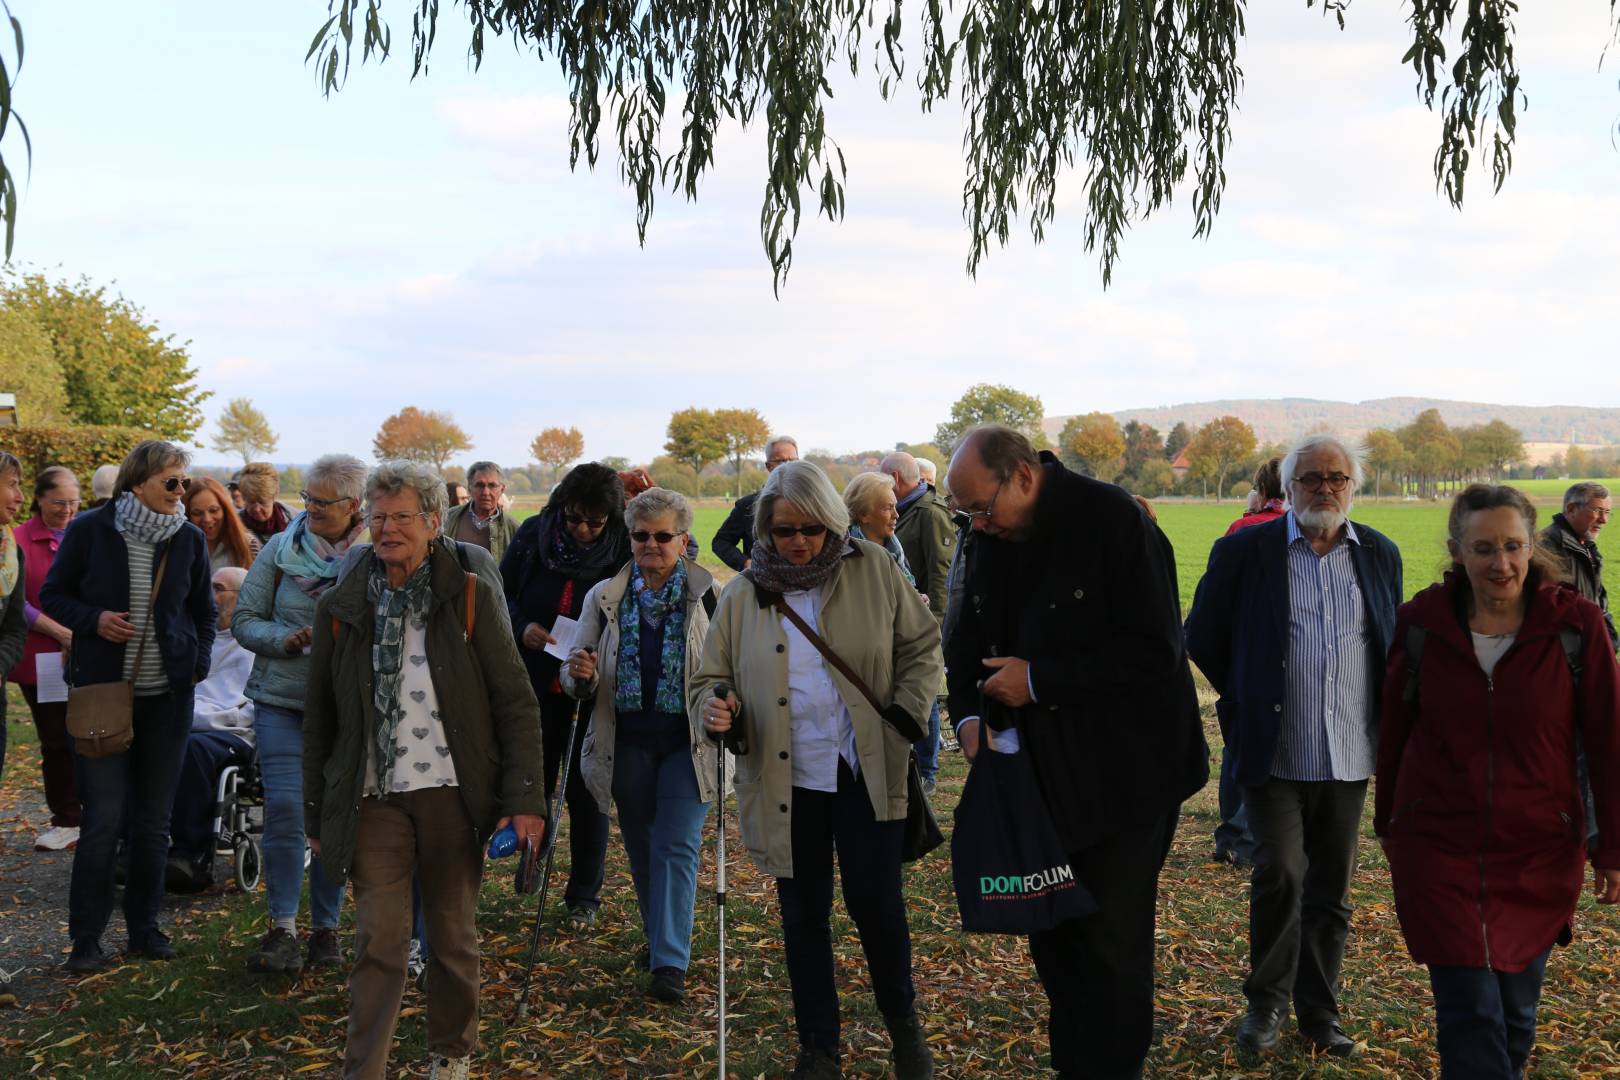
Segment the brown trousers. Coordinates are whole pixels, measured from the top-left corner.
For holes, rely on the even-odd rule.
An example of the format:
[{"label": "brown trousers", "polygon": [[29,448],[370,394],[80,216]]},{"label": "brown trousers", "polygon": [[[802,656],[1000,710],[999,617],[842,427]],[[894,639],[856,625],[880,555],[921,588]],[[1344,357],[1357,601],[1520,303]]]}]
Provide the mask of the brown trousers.
[{"label": "brown trousers", "polygon": [[343,1076],[356,1080],[384,1079],[404,992],[412,921],[412,878],[419,870],[431,957],[427,973],[427,1043],[430,1053],[455,1058],[471,1054],[477,1043],[480,946],[475,921],[482,863],[475,829],[455,786],[362,799],[352,872],[357,929],[356,958],[349,981],[351,1000]]}]

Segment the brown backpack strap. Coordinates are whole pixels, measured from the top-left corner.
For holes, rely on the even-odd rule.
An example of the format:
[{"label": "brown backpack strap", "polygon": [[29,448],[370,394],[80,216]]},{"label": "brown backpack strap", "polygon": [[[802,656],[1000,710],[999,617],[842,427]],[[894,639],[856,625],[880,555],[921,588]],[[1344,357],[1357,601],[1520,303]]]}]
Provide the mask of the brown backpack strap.
[{"label": "brown backpack strap", "polygon": [[475,623],[476,607],[476,588],[478,581],[476,573],[469,572],[464,574],[464,640],[470,643]]},{"label": "brown backpack strap", "polygon": [[783,617],[787,618],[833,667],[841,673],[865,698],[880,715],[884,712],[884,707],[864,681],[850,668],[790,605],[781,596],[777,596],[773,602],[774,607]]}]

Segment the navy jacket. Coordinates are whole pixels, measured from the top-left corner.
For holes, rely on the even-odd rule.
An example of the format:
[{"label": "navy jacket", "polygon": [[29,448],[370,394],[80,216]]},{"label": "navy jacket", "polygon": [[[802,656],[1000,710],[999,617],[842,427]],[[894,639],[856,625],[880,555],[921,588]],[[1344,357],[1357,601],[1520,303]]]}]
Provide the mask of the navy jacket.
[{"label": "navy jacket", "polygon": [[[68,680],[73,686],[115,682],[123,678],[125,644],[109,642],[97,633],[97,620],[103,611],[127,612],[131,604],[127,545],[114,524],[115,503],[110,502],[99,509],[83,513],[70,524],[40,593],[42,610],[74,632]],[[204,535],[196,526],[187,521],[169,542],[159,545],[154,554],[154,571],[167,550],[170,559],[154,607],[156,652],[149,648],[142,667],[160,660],[173,690],[186,690],[208,675],[217,616],[211,587],[211,564]]]},{"label": "navy jacket", "polygon": [[[1220,696],[1217,709],[1227,754],[1233,755],[1236,779],[1246,786],[1257,786],[1269,779],[1280,735],[1286,688],[1290,614],[1287,565],[1288,516],[1220,538],[1214,545],[1186,623],[1188,653]],[[1367,525],[1355,524],[1358,542],[1348,544],[1372,639],[1369,645],[1375,659],[1368,691],[1370,702],[1380,701],[1384,672],[1383,660],[1392,642],[1397,607],[1403,602],[1402,563],[1397,545]]]},{"label": "navy jacket", "polygon": [[750,555],[754,537],[753,522],[754,508],[758,495],[756,491],[739,498],[711,542],[711,551],[729,567],[739,573],[743,570]]},{"label": "navy jacket", "polygon": [[[992,729],[1015,725],[1034,769],[1041,795],[1067,851],[1078,852],[1172,812],[1208,780],[1208,754],[1182,636],[1174,553],[1169,540],[1126,491],[1077,474],[1043,451],[1044,478],[1030,539],[1016,543],[978,532],[964,545],[963,603],[951,606],[953,623],[945,648],[950,716],[957,721],[979,714]],[[1036,702],[1016,710],[986,711],[977,684],[990,673],[981,660],[1000,655],[1027,659]]]}]

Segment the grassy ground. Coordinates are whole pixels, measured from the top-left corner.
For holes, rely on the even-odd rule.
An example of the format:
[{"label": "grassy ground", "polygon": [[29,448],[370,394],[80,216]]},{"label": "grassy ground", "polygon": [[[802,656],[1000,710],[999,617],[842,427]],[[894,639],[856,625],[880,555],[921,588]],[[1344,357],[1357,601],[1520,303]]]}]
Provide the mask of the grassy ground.
[{"label": "grassy ground", "polygon": [[[249,1079],[332,1073],[341,1056],[346,1010],[343,976],[323,973],[297,983],[246,976],[243,964],[261,930],[262,898],[238,895],[232,886],[225,904],[187,916],[174,930],[181,958],[166,965],[135,964],[80,982],[63,978],[59,995],[10,1013],[0,1037],[7,1076],[123,1078],[179,1075]],[[1354,888],[1355,924],[1345,964],[1343,1000],[1349,1029],[1370,1046],[1357,1063],[1314,1061],[1292,1037],[1264,1061],[1239,1061],[1230,1050],[1245,963],[1246,883],[1239,871],[1206,861],[1215,817],[1213,786],[1189,802],[1160,888],[1158,1043],[1148,1069],[1153,1076],[1351,1077],[1416,1076],[1433,1073],[1432,1020],[1426,981],[1402,950],[1381,855],[1367,844]],[[688,1004],[672,1009],[643,999],[634,955],[643,942],[626,867],[615,835],[600,923],[587,936],[560,936],[547,925],[528,1019],[517,1021],[514,1001],[534,905],[513,900],[505,861],[493,866],[484,886],[480,917],[484,960],[482,1043],[475,1076],[714,1077],[714,986],[716,947],[712,909],[712,846],[705,850]],[[1020,940],[960,934],[944,848],[906,873],[918,990],[944,1078],[1040,1076],[1045,1054],[1044,1002]],[[794,1043],[773,888],[742,859],[731,814],[729,966],[731,1076],[780,1077],[791,1067]],[[1534,1076],[1569,1077],[1620,1073],[1613,985],[1619,936],[1614,911],[1598,912],[1585,903],[1574,948],[1558,951],[1550,967]],[[886,1038],[873,1008],[852,926],[840,916],[834,928],[845,1007],[849,1075],[885,1076]],[[422,1075],[425,1056],[423,996],[407,992],[392,1076]],[[37,798],[37,758],[25,741],[3,784],[6,796]],[[954,758],[946,766],[936,806],[947,829],[964,770]]]}]

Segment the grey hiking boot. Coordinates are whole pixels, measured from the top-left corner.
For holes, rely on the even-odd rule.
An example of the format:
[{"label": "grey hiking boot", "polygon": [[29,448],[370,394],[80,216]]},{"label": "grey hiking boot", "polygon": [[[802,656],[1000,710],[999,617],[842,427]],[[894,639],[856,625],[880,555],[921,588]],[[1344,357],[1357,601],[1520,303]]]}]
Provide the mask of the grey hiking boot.
[{"label": "grey hiking boot", "polygon": [[904,1017],[894,1019],[884,1018],[893,1043],[892,1057],[896,1080],[930,1080],[934,1075],[932,1054],[916,1013],[912,1012]]},{"label": "grey hiking boot", "polygon": [[827,1050],[814,1047],[802,1047],[795,1067],[789,1080],[842,1080],[841,1068],[836,1056]]},{"label": "grey hiking boot", "polygon": [[302,972],[303,958],[295,934],[281,927],[273,927],[264,937],[248,962],[249,970],[256,973],[296,975]]}]

